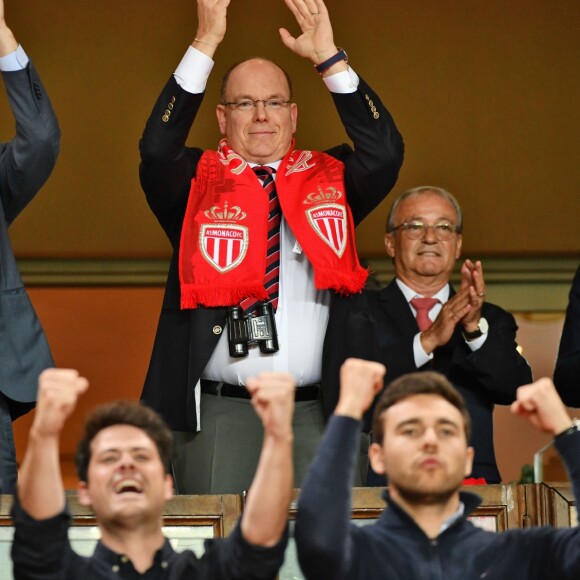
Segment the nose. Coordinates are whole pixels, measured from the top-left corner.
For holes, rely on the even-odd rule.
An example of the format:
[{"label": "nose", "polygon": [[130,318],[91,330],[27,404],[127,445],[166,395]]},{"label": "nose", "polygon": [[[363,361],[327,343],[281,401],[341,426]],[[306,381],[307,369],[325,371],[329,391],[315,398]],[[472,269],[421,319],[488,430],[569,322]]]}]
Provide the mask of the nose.
[{"label": "nose", "polygon": [[118,467],[122,470],[132,470],[135,466],[135,462],[133,457],[131,453],[127,452],[120,455],[119,463]]},{"label": "nose", "polygon": [[423,444],[425,448],[432,449],[436,448],[438,444],[438,437],[435,428],[426,428],[423,434]]},{"label": "nose", "polygon": [[435,243],[437,240],[435,234],[435,229],[434,227],[430,225],[426,225],[424,228],[424,232],[423,239],[426,243]]},{"label": "nose", "polygon": [[267,119],[267,110],[264,102],[262,101],[256,101],[255,103],[254,114],[254,118],[257,120],[262,121]]}]

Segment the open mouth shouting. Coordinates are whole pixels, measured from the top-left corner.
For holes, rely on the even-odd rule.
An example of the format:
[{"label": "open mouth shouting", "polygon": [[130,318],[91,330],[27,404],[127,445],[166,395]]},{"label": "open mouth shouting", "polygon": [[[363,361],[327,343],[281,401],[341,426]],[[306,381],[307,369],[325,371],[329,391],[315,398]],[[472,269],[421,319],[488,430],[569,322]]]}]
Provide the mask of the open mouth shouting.
[{"label": "open mouth shouting", "polygon": [[143,484],[136,479],[132,478],[124,478],[113,485],[113,491],[117,494],[135,493],[140,494],[143,492]]}]

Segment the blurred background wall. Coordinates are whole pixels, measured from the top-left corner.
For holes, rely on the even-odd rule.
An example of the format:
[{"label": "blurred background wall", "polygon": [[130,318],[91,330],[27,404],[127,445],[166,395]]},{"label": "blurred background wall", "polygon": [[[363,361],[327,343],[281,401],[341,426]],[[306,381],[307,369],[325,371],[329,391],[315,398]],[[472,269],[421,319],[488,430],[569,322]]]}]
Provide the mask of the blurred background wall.
[{"label": "blurred background wall", "polygon": [[[519,339],[538,376],[551,373],[569,284],[580,256],[580,229],[577,225],[579,184],[580,64],[580,3],[575,0],[548,3],[541,0],[418,0],[360,3],[344,0],[328,0],[337,44],[347,49],[352,67],[378,91],[394,116],[406,144],[406,157],[395,192],[421,184],[441,185],[457,195],[465,211],[464,252],[483,261],[493,300],[517,314],[521,329]],[[38,68],[59,117],[63,134],[60,160],[48,183],[11,229],[14,247],[59,365],[79,367],[94,383],[69,429],[65,452],[70,454],[83,411],[95,403],[114,397],[137,397],[144,378],[160,305],[169,246],[146,204],[138,180],[138,140],[155,99],[196,33],[195,1],[126,0],[122,2],[75,0],[5,0],[7,21]],[[252,55],[267,55],[290,72],[299,109],[298,146],[320,149],[348,140],[321,80],[309,64],[285,49],[276,30],[282,25],[297,34],[297,27],[282,0],[231,0],[227,38],[219,48],[206,97],[188,143],[213,148],[219,139],[214,112],[220,76],[231,63]],[[514,479],[522,463],[531,461],[530,453],[544,442],[499,413],[496,440],[505,480]],[[383,226],[389,198],[358,229],[359,252],[386,281],[391,274],[382,245]],[[0,140],[11,139],[14,127],[5,98],[0,97]],[[30,415],[16,423],[19,455],[23,448]]]}]

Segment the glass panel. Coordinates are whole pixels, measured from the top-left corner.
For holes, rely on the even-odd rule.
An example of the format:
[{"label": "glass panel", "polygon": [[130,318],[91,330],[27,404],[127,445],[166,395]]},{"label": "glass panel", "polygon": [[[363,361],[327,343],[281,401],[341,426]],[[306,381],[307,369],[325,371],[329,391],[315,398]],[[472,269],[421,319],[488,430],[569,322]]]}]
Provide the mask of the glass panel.
[{"label": "glass panel", "polygon": [[[169,539],[174,550],[178,551],[191,550],[200,558],[204,551],[203,541],[214,537],[214,527],[210,525],[205,526],[166,526],[162,528],[164,535]],[[91,556],[97,543],[100,538],[100,532],[97,526],[74,526],[69,529],[69,537],[72,547],[80,556]],[[0,526],[0,580],[13,580],[12,567],[10,552],[14,531],[12,526]]]}]

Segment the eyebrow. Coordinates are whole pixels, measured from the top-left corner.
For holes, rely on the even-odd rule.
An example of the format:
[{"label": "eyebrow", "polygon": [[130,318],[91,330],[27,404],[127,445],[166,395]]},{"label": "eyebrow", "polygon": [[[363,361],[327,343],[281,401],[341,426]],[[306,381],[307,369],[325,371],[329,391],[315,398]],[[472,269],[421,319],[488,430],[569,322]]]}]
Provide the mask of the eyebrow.
[{"label": "eyebrow", "polygon": [[[288,98],[281,95],[281,94],[277,93],[269,96],[264,99],[263,100],[269,100],[273,99],[288,100]],[[245,95],[240,95],[234,98],[237,98],[235,99],[256,100],[261,100],[263,99],[254,99],[254,97],[248,94],[243,94]]]},{"label": "eyebrow", "polygon": [[[103,450],[97,452],[97,455],[101,455],[106,453],[115,452],[117,453],[125,450],[125,448],[117,447],[110,447]],[[130,447],[129,450],[131,452],[136,452],[147,451],[147,452],[151,451],[151,449],[147,447],[140,446]]]},{"label": "eyebrow", "polygon": [[[436,223],[438,223],[442,221],[445,221],[454,222],[454,219],[448,216],[441,216],[437,218],[436,219]],[[406,222],[413,221],[425,221],[426,218],[421,216],[415,216],[417,217],[412,217],[407,220],[403,220]]]},{"label": "eyebrow", "polygon": [[[411,425],[424,425],[424,423],[421,419],[417,418],[412,418],[403,421],[396,425],[396,430],[406,426]],[[444,425],[451,426],[457,429],[461,429],[460,428],[459,424],[449,419],[445,418],[441,418],[436,421],[436,426],[440,426]]]}]

